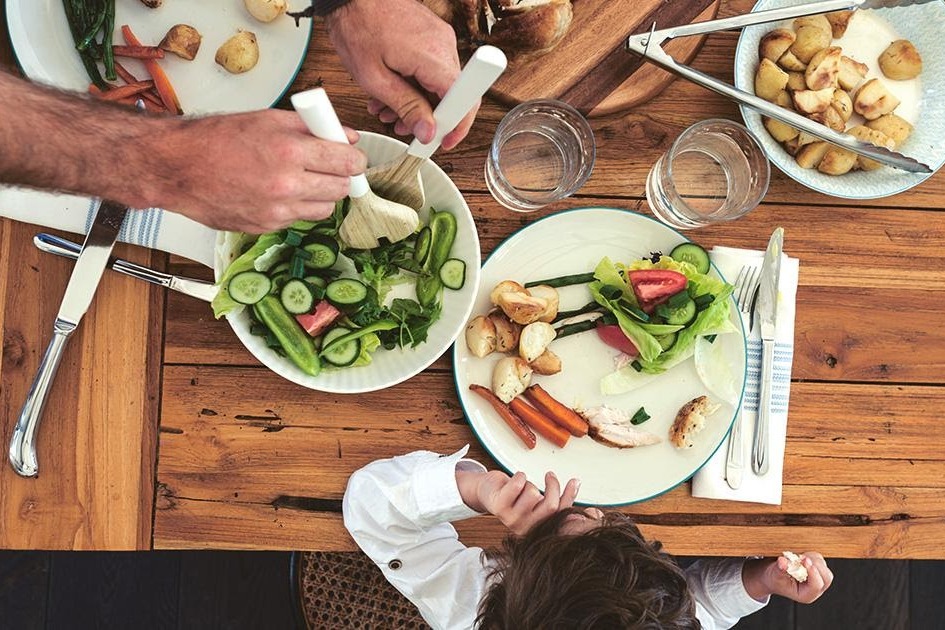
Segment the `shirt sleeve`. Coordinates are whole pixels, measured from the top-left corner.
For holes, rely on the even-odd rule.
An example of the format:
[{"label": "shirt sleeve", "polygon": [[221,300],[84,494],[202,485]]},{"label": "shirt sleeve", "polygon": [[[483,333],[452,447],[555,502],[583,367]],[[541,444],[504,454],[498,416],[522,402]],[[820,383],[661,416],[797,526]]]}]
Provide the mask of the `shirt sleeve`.
[{"label": "shirt sleeve", "polygon": [[374,462],[354,473],[349,480],[343,501],[343,511],[345,526],[358,545],[379,567],[389,582],[417,606],[425,620],[434,628],[460,629],[473,627],[488,572],[483,562],[481,548],[463,546],[450,522],[478,515],[462,501],[455,479],[456,468],[486,471],[482,464],[463,458],[469,446],[448,457],[424,451]]},{"label": "shirt sleeve", "polygon": [[696,615],[704,630],[727,629],[735,625],[741,618],[757,611],[767,605],[769,598],[758,602],[746,592],[742,578],[743,559],[713,559],[696,561],[686,569],[687,582],[696,603]]}]

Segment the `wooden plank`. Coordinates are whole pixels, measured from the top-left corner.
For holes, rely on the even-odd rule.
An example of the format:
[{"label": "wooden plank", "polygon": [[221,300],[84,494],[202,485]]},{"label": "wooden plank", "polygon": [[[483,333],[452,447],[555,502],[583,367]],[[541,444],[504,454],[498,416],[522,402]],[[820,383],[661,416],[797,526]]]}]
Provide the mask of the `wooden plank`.
[{"label": "wooden plank", "polygon": [[179,553],[133,554],[97,552],[81,554],[53,553],[48,601],[48,626],[54,628],[171,628],[176,625],[178,609]]},{"label": "wooden plank", "polygon": [[[669,147],[681,131],[699,119],[718,117],[741,120],[737,105],[685,80],[677,80],[647,104],[628,113],[592,119],[592,126],[598,143],[594,172],[579,196],[553,205],[534,214],[516,217],[521,224],[560,209],[596,203],[596,198],[623,197],[620,207],[645,207],[645,180],[651,166]],[[392,126],[383,125],[365,113],[366,96],[342,68],[320,24],[316,26],[309,55],[290,92],[323,84],[335,103],[342,121],[362,129],[395,136]],[[810,216],[832,216],[835,207],[941,208],[941,200],[945,194],[945,172],[941,171],[909,192],[880,200],[847,200],[832,198],[805,188],[774,168],[765,204],[754,213],[775,211],[768,204],[796,203],[807,207]],[[437,153],[433,159],[442,166],[468,198],[475,193],[487,193],[481,171],[496,127],[508,108],[494,99],[487,98],[468,137],[454,151]],[[732,62],[738,33],[727,32],[710,35],[692,65],[699,70],[730,82],[733,75]],[[475,203],[474,215],[478,217],[508,216],[515,214],[503,209],[488,196],[484,204]],[[755,0],[722,0],[720,16],[749,12]],[[725,228],[742,225],[741,219]],[[280,105],[287,108],[289,101],[283,100]],[[835,229],[830,233],[837,235],[844,231]]]},{"label": "wooden plank", "polygon": [[[106,273],[91,308],[71,340],[58,373],[38,436],[39,478],[19,478],[9,465],[0,466],[0,547],[58,549],[132,549],[149,547],[158,405],[162,292],[132,279]],[[3,332],[3,360],[0,366],[0,443],[6,445],[51,334],[52,324],[72,267],[66,260],[38,252],[30,241],[37,228],[4,220],[0,224],[0,322]],[[136,247],[118,246],[115,254],[142,264],[157,265],[161,258]]]},{"label": "wooden plank", "polygon": [[796,625],[797,629],[846,628],[874,628],[886,630],[905,630],[924,626],[910,625],[909,612],[909,563],[905,561],[870,561],[868,571],[861,570],[859,560],[827,560],[836,578],[830,589],[812,606],[796,606]]},{"label": "wooden plank", "polygon": [[200,551],[180,554],[179,617],[177,628],[199,630],[207,628],[225,628],[229,630],[264,628],[294,628],[294,623],[290,593],[290,552],[238,552]]},{"label": "wooden plank", "polygon": [[0,556],[0,606],[4,627],[22,630],[40,630],[46,627],[46,606],[49,578],[50,552],[41,551],[1,551]]},{"label": "wooden plank", "polygon": [[[829,214],[813,215],[807,206],[772,206],[726,226],[700,230],[698,240],[706,246],[719,245],[764,248],[768,233],[778,224],[786,227],[786,251],[799,258],[801,267],[796,320],[794,378],[833,381],[907,382],[945,383],[945,332],[939,322],[945,307],[945,273],[937,244],[945,238],[945,213],[895,210],[896,222],[889,222],[889,210],[839,209]],[[166,362],[231,365],[259,365],[235,338],[226,321],[214,321],[205,305],[187,296],[169,295]],[[488,200],[480,194],[469,198],[478,223],[483,252],[488,254],[504,236],[521,226],[516,217],[485,212]],[[177,265],[174,271],[206,277],[206,272],[193,265]],[[623,201],[612,198],[594,201],[602,205],[619,206]],[[858,225],[856,232],[836,231],[835,225]],[[908,326],[903,326],[902,304],[909,304]],[[438,362],[435,367],[445,367],[448,363]]]}]

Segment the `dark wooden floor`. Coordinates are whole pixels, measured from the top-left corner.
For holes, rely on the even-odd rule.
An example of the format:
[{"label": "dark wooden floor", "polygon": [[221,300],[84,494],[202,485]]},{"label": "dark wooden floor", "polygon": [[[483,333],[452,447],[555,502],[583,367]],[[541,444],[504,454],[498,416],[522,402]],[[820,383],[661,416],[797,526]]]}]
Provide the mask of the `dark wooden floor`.
[{"label": "dark wooden floor", "polygon": [[[0,551],[0,628],[22,630],[43,629],[162,629],[291,630],[297,627],[289,580],[290,553],[191,552],[107,553],[23,552]],[[737,628],[772,630],[827,630],[853,628],[860,630],[945,630],[945,562],[832,560],[831,565],[837,577],[832,588],[816,605],[802,606],[777,598],[765,610],[742,621]]]}]

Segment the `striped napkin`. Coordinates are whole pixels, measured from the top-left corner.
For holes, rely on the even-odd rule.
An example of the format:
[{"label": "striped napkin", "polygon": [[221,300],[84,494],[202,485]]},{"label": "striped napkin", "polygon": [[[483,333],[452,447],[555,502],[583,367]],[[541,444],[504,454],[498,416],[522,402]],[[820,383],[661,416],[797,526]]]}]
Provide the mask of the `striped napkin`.
[{"label": "striped napkin", "polygon": [[[185,257],[212,267],[214,259],[214,248],[217,231],[176,213],[156,208],[133,210],[127,214],[118,237],[120,241],[160,250]],[[0,216],[48,228],[52,228],[85,235],[90,228],[99,200],[85,197],[44,192],[24,188],[0,187]]]},{"label": "striped napkin", "polygon": [[[761,353],[760,327],[756,324],[748,337],[747,379],[742,408],[742,429],[745,467],[740,488],[734,491],[725,480],[725,464],[728,448],[728,437],[711,459],[692,478],[692,496],[702,498],[724,499],[780,505],[782,493],[783,462],[786,438],[794,337],[795,307],[799,268],[799,260],[784,255],[781,263],[774,354],[772,402],[769,431],[770,445],[770,470],[762,477],[755,476],[751,469],[751,444],[759,404]],[[733,282],[742,266],[746,264],[761,266],[765,252],[724,247],[714,247],[710,253],[711,260],[729,282]],[[750,323],[745,317],[744,323],[746,332]]]}]

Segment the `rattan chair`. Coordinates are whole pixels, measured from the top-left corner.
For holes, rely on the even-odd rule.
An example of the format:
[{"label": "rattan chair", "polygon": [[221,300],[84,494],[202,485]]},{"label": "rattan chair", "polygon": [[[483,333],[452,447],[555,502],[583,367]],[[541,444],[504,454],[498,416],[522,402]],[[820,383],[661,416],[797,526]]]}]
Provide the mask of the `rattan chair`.
[{"label": "rattan chair", "polygon": [[292,587],[300,618],[300,626],[311,630],[359,629],[364,630],[424,630],[429,628],[413,605],[387,581],[374,563],[361,552],[294,552],[292,559]]}]

